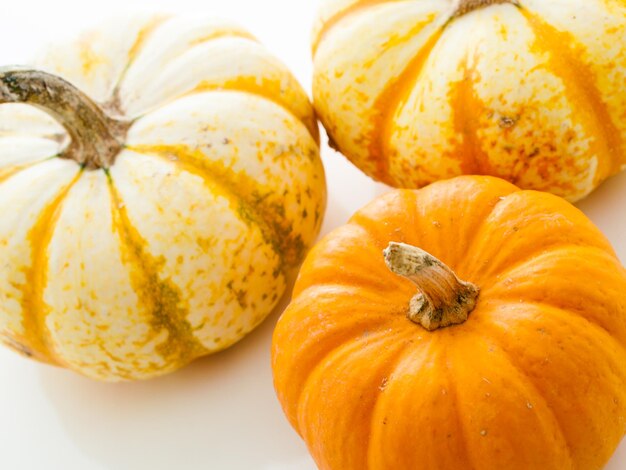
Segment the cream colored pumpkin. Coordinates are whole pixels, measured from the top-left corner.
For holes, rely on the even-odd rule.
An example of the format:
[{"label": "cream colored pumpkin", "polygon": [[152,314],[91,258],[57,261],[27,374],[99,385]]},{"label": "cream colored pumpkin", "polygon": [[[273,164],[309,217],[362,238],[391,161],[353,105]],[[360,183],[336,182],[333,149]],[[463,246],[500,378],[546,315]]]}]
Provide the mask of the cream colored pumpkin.
[{"label": "cream colored pumpkin", "polygon": [[4,263],[0,273],[0,331],[3,342],[24,354],[102,380],[144,379],[170,372],[197,357],[227,348],[253,329],[274,307],[285,290],[288,278],[318,234],[325,207],[325,177],[319,156],[317,126],[308,98],[291,74],[244,30],[224,22],[179,18],[138,16],[113,21],[70,42],[52,46],[35,65],[49,74],[30,69],[8,68],[0,70],[0,103],[29,102],[57,117],[25,104],[0,105],[0,256]]},{"label": "cream colored pumpkin", "polygon": [[552,192],[573,201],[584,197],[607,178],[626,167],[626,2],[611,0],[323,0],[314,33],[315,78],[314,85],[315,106],[336,147],[369,176],[395,186],[413,188],[462,174],[485,174],[502,177],[522,187]]}]

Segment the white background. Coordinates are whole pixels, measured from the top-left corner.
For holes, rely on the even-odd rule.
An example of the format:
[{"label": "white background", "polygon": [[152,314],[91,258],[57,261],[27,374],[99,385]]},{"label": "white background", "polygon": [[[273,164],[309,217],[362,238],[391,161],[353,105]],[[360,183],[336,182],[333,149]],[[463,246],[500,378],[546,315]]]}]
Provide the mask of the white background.
[{"label": "white background", "polygon": [[[228,351],[199,361],[173,375],[148,382],[116,385],[95,383],[69,372],[30,362],[0,348],[0,468],[10,470],[192,469],[231,470],[311,470],[315,468],[303,445],[284,419],[273,392],[269,359],[271,334],[278,315],[274,314],[250,336]],[[232,18],[248,28],[288,65],[305,87],[310,90],[312,70],[309,39],[317,0],[109,0],[100,2],[85,0],[0,0],[0,64],[25,62],[49,38],[90,26],[101,18],[132,9],[148,9]],[[322,150],[329,188],[329,203],[323,233],[345,222],[349,215],[385,189],[361,174],[344,159],[324,145]],[[579,205],[599,226],[614,244],[622,261],[626,263],[626,174],[610,181]],[[626,440],[609,465],[606,470],[626,470]]]}]

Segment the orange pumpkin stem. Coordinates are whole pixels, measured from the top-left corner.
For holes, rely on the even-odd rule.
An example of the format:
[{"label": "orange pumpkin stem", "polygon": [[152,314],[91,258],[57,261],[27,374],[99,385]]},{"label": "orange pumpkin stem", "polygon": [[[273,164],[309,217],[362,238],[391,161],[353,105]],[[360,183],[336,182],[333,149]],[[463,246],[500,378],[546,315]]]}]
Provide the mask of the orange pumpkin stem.
[{"label": "orange pumpkin stem", "polygon": [[410,320],[430,331],[465,322],[471,312],[475,307],[479,292],[479,287],[469,282],[460,280],[448,266],[427,252],[417,247],[402,243],[391,242],[384,252],[384,260],[391,271],[412,281],[421,291],[411,299],[407,315]]},{"label": "orange pumpkin stem", "polygon": [[57,76],[38,70],[13,66],[0,68],[0,103],[22,103],[32,105],[46,112],[64,126],[72,140],[60,156],[73,160],[88,169],[109,168],[124,146],[124,142],[130,123],[126,121],[109,116],[103,108],[67,81]]},{"label": "orange pumpkin stem", "polygon": [[517,6],[520,4],[515,0],[459,0],[453,18],[459,17],[478,9],[495,4],[511,3]]}]

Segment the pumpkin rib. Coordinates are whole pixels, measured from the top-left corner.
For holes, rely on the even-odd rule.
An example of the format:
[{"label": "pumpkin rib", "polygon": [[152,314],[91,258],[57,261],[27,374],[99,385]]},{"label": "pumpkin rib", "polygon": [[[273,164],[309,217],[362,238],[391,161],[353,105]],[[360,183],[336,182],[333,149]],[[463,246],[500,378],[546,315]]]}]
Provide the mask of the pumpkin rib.
[{"label": "pumpkin rib", "polygon": [[[321,285],[330,286],[339,286],[344,289],[350,289],[351,284],[356,284],[363,288],[369,288],[378,293],[384,283],[388,290],[402,289],[406,282],[401,278],[388,271],[382,271],[384,277],[372,279],[371,275],[375,270],[375,265],[364,266],[348,263],[341,259],[336,259],[336,255],[321,243],[318,247],[323,247],[324,251],[320,251],[320,257],[324,256],[325,262],[318,264],[311,268],[307,265],[302,266],[301,273],[313,272],[315,277],[315,283],[303,286],[300,280],[294,288],[294,294],[298,295],[309,288]],[[368,228],[358,223],[348,223],[346,227],[357,230],[359,236],[358,241],[365,244],[358,246],[364,256],[353,259],[358,263],[362,263],[370,259],[369,254],[380,253],[380,260],[375,260],[384,266],[383,247],[378,246],[377,238]],[[338,273],[336,269],[337,263],[344,263],[346,269]],[[351,243],[358,234],[354,233],[346,238],[346,243]],[[342,232],[348,229],[341,228]],[[337,231],[334,236],[339,236]],[[351,248],[356,250],[356,245]]]},{"label": "pumpkin rib", "polygon": [[[458,383],[452,379],[452,371],[447,363],[445,368],[447,381],[450,385],[450,389],[454,390],[454,394],[450,401],[454,404],[454,412],[457,418],[457,425],[461,432],[461,442],[463,451],[469,466],[466,470],[478,470],[475,464],[472,460],[472,456],[469,451],[468,432],[461,415],[461,411],[457,403],[457,397],[461,396]],[[465,328],[463,334],[471,334],[471,330]]]},{"label": "pumpkin rib", "polygon": [[[382,378],[381,385],[379,388],[378,396],[374,399],[374,406],[370,408],[370,417],[368,421],[368,438],[365,443],[365,447],[363,453],[366,457],[366,462],[370,463],[372,458],[370,449],[373,441],[372,436],[373,430],[377,416],[377,410],[381,395],[385,390],[380,388],[388,385],[384,382],[387,381],[392,380],[393,374],[397,367],[397,363],[402,360],[401,357],[405,355],[406,351],[409,349],[409,345],[412,344],[412,340],[405,340],[404,342],[390,359],[387,364],[386,371],[382,373]],[[413,336],[412,331],[405,335],[409,338]]]},{"label": "pumpkin rib", "polygon": [[533,392],[536,398],[541,400],[545,410],[548,410],[553,420],[565,446],[569,460],[571,469],[574,470],[574,460],[571,446],[568,441],[561,423],[550,406],[549,405],[548,401],[535,384],[529,377],[520,367],[509,352],[505,350],[501,342],[497,340],[491,335],[483,337],[486,340],[491,340],[492,345],[495,346],[500,353],[508,362],[513,369],[518,372],[519,377],[528,379],[527,384]]},{"label": "pumpkin rib", "polygon": [[[611,334],[605,327],[591,320],[580,314],[547,302],[535,300],[531,301],[524,301],[524,305],[529,305],[537,307],[548,308],[554,311],[558,311],[562,315],[564,319],[570,319],[573,321],[582,320],[585,325],[598,333],[599,335],[607,337],[605,340],[620,349],[626,357],[626,345],[623,344],[614,337]],[[500,297],[496,300],[500,301],[504,304],[514,304],[519,301],[519,297],[512,299],[508,299],[505,297]]]},{"label": "pumpkin rib", "polygon": [[55,156],[47,157],[33,162],[29,162],[25,164],[17,165],[9,166],[11,167],[0,168],[0,183],[2,183],[21,172],[24,170],[31,168],[36,165],[52,159],[57,157],[56,154]]},{"label": "pumpkin rib", "polygon": [[65,365],[60,357],[55,353],[50,333],[45,321],[49,308],[44,299],[44,295],[48,272],[48,257],[47,252],[63,202],[70,190],[81,177],[83,169],[79,169],[71,181],[62,188],[43,209],[32,227],[29,231],[27,236],[31,246],[31,262],[25,271],[25,282],[20,288],[22,295],[21,300],[23,328],[28,339],[28,347],[32,350],[31,355],[42,361],[57,365]]},{"label": "pumpkin rib", "polygon": [[174,101],[189,95],[198,93],[225,92],[241,93],[254,96],[279,107],[286,112],[305,127],[312,138],[319,148],[320,142],[320,137],[316,119],[313,114],[311,117],[312,122],[305,122],[305,118],[299,116],[284,102],[271,93],[267,92],[264,84],[259,85],[257,77],[249,76],[244,80],[239,78],[220,84],[213,85],[202,83],[182,96],[177,97]]},{"label": "pumpkin rib", "polygon": [[[376,167],[376,178],[383,182],[393,186],[392,178],[388,174],[388,169],[390,165],[391,153],[389,149],[393,119],[396,112],[415,86],[420,76],[425,64],[445,30],[445,26],[437,26],[413,58],[399,75],[391,78],[375,101],[373,108],[377,110],[377,114],[371,126],[372,130],[369,147],[369,159],[374,160]],[[412,36],[406,39],[408,41],[422,32],[427,25],[436,24],[436,18],[429,18],[412,29]]]},{"label": "pumpkin rib", "polygon": [[[516,270],[522,268],[528,264],[530,265],[543,255],[547,251],[566,250],[573,247],[581,248],[583,247],[591,249],[594,248],[601,252],[606,253],[601,247],[595,247],[582,244],[578,244],[567,241],[555,241],[548,245],[543,245],[539,247],[533,247],[533,251],[524,255],[513,262],[506,263],[500,270],[489,273],[485,278],[493,278],[497,276],[501,276],[503,277],[509,275]],[[491,286],[483,284],[485,289],[485,290]]]},{"label": "pumpkin rib", "polygon": [[366,296],[361,295],[362,293],[358,291],[364,290],[363,286],[359,285],[358,290],[357,292],[351,292],[355,289],[348,282],[344,283],[335,282],[331,283],[327,282],[321,282],[306,286],[298,291],[298,297],[303,296],[315,296],[319,295],[318,290],[323,291],[334,290],[335,296],[337,291],[341,291],[346,293],[350,293],[356,298],[361,298],[369,303],[375,302],[374,298],[378,298],[381,306],[388,306],[389,304],[384,295],[376,293],[373,295],[369,289],[370,295]]},{"label": "pumpkin rib", "polygon": [[[180,169],[200,177],[211,191],[216,189],[230,202],[242,221],[250,226],[255,226],[261,233],[265,241],[274,251],[280,260],[280,265],[275,275],[281,273],[286,276],[288,270],[296,266],[300,261],[304,253],[304,244],[300,235],[293,236],[291,226],[283,227],[276,219],[280,212],[255,190],[260,185],[243,172],[236,173],[230,168],[217,161],[211,162],[201,150],[194,150],[184,145],[156,145],[154,146],[135,146],[129,149],[142,154],[159,158],[169,162]],[[173,162],[172,156],[177,157]]]},{"label": "pumpkin rib", "polygon": [[[494,198],[499,193],[498,199],[484,212],[480,215],[481,219],[479,223],[475,226],[473,231],[469,235],[467,242],[467,249],[465,253],[458,262],[458,266],[462,266],[466,264],[467,259],[473,252],[474,243],[476,242],[481,231],[482,231],[492,215],[497,209],[499,204],[511,195],[521,192],[519,188],[513,186],[510,182],[486,175],[481,177],[488,179],[490,185],[496,182],[500,184],[504,182],[507,186],[508,193],[500,192],[494,194]],[[480,178],[480,176],[474,177],[466,177],[462,176],[458,178]],[[486,188],[485,191],[489,191],[492,188]]]},{"label": "pumpkin rib", "polygon": [[[459,262],[459,266],[466,264],[468,257],[472,257],[475,247],[475,243],[481,239],[480,234],[485,229],[490,219],[497,209],[499,205],[511,195],[521,192],[521,189],[516,189],[507,194],[502,194],[492,207],[482,215],[482,219],[479,224],[476,225],[475,229],[468,240],[466,254]],[[433,184],[439,184],[438,182]]]},{"label": "pumpkin rib", "polygon": [[[279,362],[288,364],[281,367],[286,370],[295,367],[299,371],[305,368],[312,368],[323,362],[325,357],[344,343],[354,337],[354,323],[339,326],[336,322],[331,329],[325,328],[324,335],[320,341],[317,340],[317,331],[308,328],[307,340],[300,343],[294,353],[292,349],[287,356],[283,351],[279,354],[275,347],[272,351],[272,362],[275,366]],[[275,339],[291,335],[312,318],[301,313],[308,311],[310,302],[318,309],[323,305],[323,317],[327,318],[337,314],[324,306],[330,301],[331,305],[338,298],[342,299],[342,295],[333,291],[333,286],[325,284],[310,287],[302,291],[280,318],[273,335]],[[292,404],[295,410],[285,408],[285,412],[293,426],[297,429],[297,410],[306,380],[300,381],[300,374],[290,374],[289,379],[291,390],[298,388],[293,399],[285,400],[282,404]],[[388,323],[388,319],[382,316],[376,317],[363,316],[362,320],[356,322],[364,331],[381,330]],[[313,349],[308,348],[313,354],[308,355],[305,364],[294,365],[296,356],[301,362],[303,356],[298,352],[307,350],[307,342],[315,340],[317,346]],[[345,295],[347,300],[351,299],[350,292],[346,290]],[[338,286],[341,291],[345,291],[344,286]],[[288,359],[279,359],[279,355]],[[311,292],[307,292],[310,288]]]},{"label": "pumpkin rib", "polygon": [[119,99],[119,90],[125,78],[128,71],[133,64],[149,38],[160,26],[172,17],[168,15],[159,15],[154,17],[141,28],[133,44],[129,50],[127,61],[116,80],[111,90],[109,99],[103,107],[116,109],[120,106]]},{"label": "pumpkin rib", "polygon": [[[299,410],[297,414],[298,428],[303,436],[302,430],[307,428],[302,423],[307,421],[302,414],[303,405],[306,405],[307,392],[317,389],[312,386],[314,381],[327,376],[319,372],[332,364],[334,369],[342,368],[336,363],[354,362],[354,355],[359,353],[363,348],[374,349],[386,344],[391,345],[386,350],[395,346],[396,350],[389,354],[390,359],[397,358],[407,347],[406,339],[411,336],[412,332],[400,329],[383,328],[376,332],[369,333],[366,340],[360,335],[344,342],[325,354],[323,358],[311,369],[297,400]],[[376,375],[379,379],[371,381],[382,385],[386,376],[392,371],[395,360],[388,360],[389,364],[382,365]],[[363,420],[370,423],[367,430],[362,434],[369,435],[371,431],[372,418],[376,406],[368,407],[369,419]],[[378,397],[372,398],[374,404],[378,401]],[[366,462],[368,460],[367,453],[364,453]],[[361,417],[365,411],[361,410]],[[378,394],[382,393],[379,388]],[[384,368],[388,373],[383,372]]]},{"label": "pumpkin rib", "polygon": [[[320,141],[318,123],[312,107],[308,101],[308,97],[293,75],[280,63],[272,62],[269,66],[266,62],[263,66],[270,67],[271,72],[255,70],[249,70],[245,75],[243,71],[238,71],[233,75],[220,81],[212,82],[210,78],[201,81],[193,87],[172,96],[164,101],[160,101],[137,112],[136,110],[130,114],[132,121],[136,121],[144,116],[177,100],[195,93],[215,91],[240,91],[248,94],[252,94],[271,101],[287,111],[305,125],[319,147]],[[163,66],[166,67],[175,65],[178,60],[183,60],[185,55],[192,53],[197,47],[204,46],[209,42],[238,39],[254,43],[261,51],[265,51],[252,35],[233,30],[228,32],[220,32],[208,37],[203,41],[194,42],[192,46]],[[297,109],[306,102],[306,113]],[[272,73],[276,75],[274,81],[266,76]],[[248,52],[254,56],[259,55],[258,51]],[[284,91],[285,85],[288,91],[285,95]],[[125,84],[119,85],[122,89]],[[265,59],[271,59],[270,55]]]},{"label": "pumpkin rib", "polygon": [[[580,52],[583,48],[572,34],[558,30],[525,8],[518,8],[526,20],[537,38],[533,47],[549,54],[549,67],[552,73],[560,79],[565,89],[567,95],[581,96],[583,102],[592,111],[586,114],[585,127],[589,127],[594,131],[589,134],[597,137],[593,141],[598,150],[598,157],[612,163],[605,175],[597,176],[601,168],[599,164],[595,179],[596,183],[615,174],[621,169],[620,155],[623,154],[624,142],[620,131],[615,124],[608,107],[603,99],[593,72],[589,66],[580,57]],[[557,48],[558,52],[552,50]]]},{"label": "pumpkin rib", "polygon": [[[539,260],[550,255],[554,252],[563,252],[563,256],[567,255],[568,250],[575,248],[583,249],[615,259],[615,255],[606,251],[603,247],[584,244],[573,243],[568,240],[560,242],[555,241],[555,243],[547,246],[542,246],[539,251],[530,253],[527,257],[519,259],[516,263],[507,265],[503,270],[497,272],[497,275],[501,278],[513,275],[515,271],[522,270],[528,265],[534,264]],[[497,289],[502,282],[499,278],[497,282],[483,288],[483,290],[486,294],[491,289]]]},{"label": "pumpkin rib", "polygon": [[[605,336],[611,336],[606,330],[578,315],[571,315],[568,311],[538,302],[525,302],[524,305],[531,305],[537,308],[538,311],[548,308],[553,313],[560,314],[568,314],[560,318],[559,322],[564,319],[568,319],[568,323],[572,321],[587,325],[591,324],[595,326],[591,328],[601,337],[596,339],[598,346],[605,346]],[[510,331],[510,325],[497,325],[493,320],[488,319],[481,315],[480,320],[481,328],[488,329],[491,333],[488,335],[510,359],[513,366],[521,371],[522,369],[516,359],[516,356],[507,350],[506,345],[502,340],[498,339],[502,334]],[[563,433],[572,463],[578,461],[574,456],[573,448],[566,435],[561,423],[552,407],[548,407],[559,427]],[[618,352],[619,350],[626,359],[626,349],[618,342],[613,337],[611,343],[619,345]],[[545,396],[540,392],[531,375],[525,374],[525,376],[545,399]],[[501,305],[514,305],[519,308],[519,302],[505,302]],[[619,378],[619,373],[611,366],[610,371]],[[583,328],[578,329],[570,323],[573,330],[580,331],[588,331]],[[492,312],[498,313],[498,309],[493,309]],[[573,469],[577,467],[572,466]]]},{"label": "pumpkin rib", "polygon": [[[398,353],[394,361],[390,361],[391,366],[388,374],[389,380],[387,386],[392,385],[394,375],[396,375],[396,371],[400,370],[404,368],[410,369],[416,366],[413,361],[418,354],[424,356],[423,360],[425,361],[435,355],[434,346],[433,342],[424,341],[419,345],[425,349],[418,351],[414,348],[409,350],[409,345],[414,344],[411,338]],[[370,430],[364,453],[367,457],[367,461],[371,468],[376,468],[374,460],[372,443],[376,441],[373,432],[375,421],[382,413],[381,395],[378,396],[373,407],[370,422]],[[410,362],[411,365],[406,368],[405,364]],[[409,337],[413,336],[413,332],[410,332]]]},{"label": "pumpkin rib", "polygon": [[[498,276],[504,277],[510,275],[517,270],[523,268],[524,266],[533,264],[538,259],[545,255],[546,251],[567,251],[568,248],[583,248],[594,249],[606,254],[608,254],[602,247],[592,246],[581,244],[573,243],[568,240],[562,241],[555,240],[552,244],[539,246],[533,251],[518,259],[511,263],[503,263],[507,266],[503,266],[502,269],[490,274],[487,278]],[[483,289],[485,292],[492,286],[485,285]]]},{"label": "pumpkin rib", "polygon": [[[505,302],[515,302],[520,296],[520,292],[514,288],[519,286],[516,282],[513,288],[506,290],[506,283],[521,277],[521,279],[528,278],[528,272],[533,272],[529,268],[538,266],[546,270],[553,266],[543,264],[542,260],[547,258],[547,262],[556,257],[555,252],[559,253],[559,259],[565,259],[574,247],[602,255],[594,262],[613,261],[619,268],[620,262],[600,248],[565,244],[558,248],[551,248],[549,252],[540,253],[522,263],[517,264],[509,270],[500,273],[500,279],[490,285],[483,287],[483,295]],[[580,316],[603,330],[614,340],[625,338],[624,333],[625,327],[622,332],[617,331],[611,332],[608,328],[597,321],[602,319],[592,319],[582,313],[584,310],[573,304],[568,304],[564,307],[555,303],[556,299],[551,300],[528,297],[534,294],[533,290],[525,292],[525,286],[521,286],[524,297],[535,303],[545,305]],[[542,277],[550,277],[550,272],[542,273]],[[585,256],[581,256],[582,260],[589,260],[586,253]],[[611,317],[607,311],[607,318]],[[587,299],[592,302],[596,299]],[[624,348],[626,353],[626,342]]]},{"label": "pumpkin rib", "polygon": [[[528,374],[524,373],[515,359],[503,346],[501,342],[490,336],[492,343],[515,370],[519,373],[520,377],[525,377],[528,379],[527,384],[534,392],[536,397],[542,400],[542,401],[545,406],[543,408],[549,412],[553,420],[556,424],[556,427],[559,432],[566,449],[570,464],[571,469],[574,469],[574,461],[572,448],[566,436],[562,425],[548,401]],[[485,339],[489,339],[486,336]]]},{"label": "pumpkin rib", "polygon": [[[596,246],[610,253],[615,254],[609,242],[595,226],[576,208],[563,199],[553,195],[536,191],[527,191],[519,190],[502,197],[475,233],[472,243],[468,248],[467,253],[477,253],[483,250],[491,250],[495,244],[515,244],[513,237],[517,233],[522,233],[526,237],[519,239],[528,241],[523,247],[530,247],[533,251],[523,253],[524,259],[520,254],[519,249],[513,252],[508,250],[503,253],[513,253],[518,261],[514,264],[512,258],[490,259],[490,264],[485,267],[477,264],[487,253],[471,257],[474,261],[474,266],[470,265],[467,256],[464,262],[471,274],[467,276],[480,284],[479,279],[492,278],[498,274],[497,269],[506,269],[534,256],[538,251],[556,248],[567,244],[579,246]],[[558,227],[556,223],[559,218],[550,217],[551,229],[547,232],[551,235],[549,244],[545,239],[539,239],[531,232],[523,233],[529,213],[545,219],[546,215],[552,213],[561,217],[562,224]],[[545,203],[545,207],[540,211],[535,207],[529,205],[529,201]],[[523,214],[519,227],[509,222]],[[559,232],[562,226],[569,228],[577,226],[577,230]],[[495,213],[503,204],[509,204],[499,213]],[[490,254],[496,256],[501,252]],[[508,230],[498,230],[504,227]],[[484,243],[488,238],[490,243]]]},{"label": "pumpkin rib", "polygon": [[226,38],[235,38],[248,40],[255,43],[259,42],[257,38],[249,32],[242,30],[232,29],[228,31],[217,31],[213,33],[193,41],[190,48],[186,52],[196,47],[207,43],[213,41]]},{"label": "pumpkin rib", "polygon": [[388,3],[400,1],[412,1],[410,0],[356,0],[353,4],[341,10],[325,20],[322,27],[313,39],[312,46],[312,54],[314,59],[319,47],[323,40],[334,27],[346,19],[355,14],[384,3]]},{"label": "pumpkin rib", "polygon": [[[313,374],[313,372],[331,357],[337,350],[342,348],[349,344],[359,340],[363,335],[363,333],[354,333],[354,331],[350,331],[347,336],[342,334],[340,338],[338,338],[337,344],[323,352],[321,356],[317,359],[315,364],[310,369],[309,376]],[[370,323],[365,324],[369,327],[366,329],[368,340],[372,335],[381,336],[381,341],[386,336],[388,336],[391,329],[389,325],[395,321],[389,318],[373,318]],[[308,387],[307,380],[302,384],[301,393]],[[376,331],[372,333],[369,328],[373,326],[376,327]],[[297,404],[301,401],[298,397]]]},{"label": "pumpkin rib", "polygon": [[149,323],[156,337],[163,329],[169,333],[167,339],[156,348],[165,360],[172,364],[183,365],[208,351],[195,336],[191,325],[187,318],[189,313],[187,305],[181,305],[183,296],[178,286],[170,279],[162,279],[160,272],[165,260],[153,256],[149,251],[145,240],[132,223],[125,204],[115,187],[111,175],[107,173],[108,186],[111,202],[113,229],[119,237],[122,261],[128,267],[131,282],[140,305],[151,319]]}]

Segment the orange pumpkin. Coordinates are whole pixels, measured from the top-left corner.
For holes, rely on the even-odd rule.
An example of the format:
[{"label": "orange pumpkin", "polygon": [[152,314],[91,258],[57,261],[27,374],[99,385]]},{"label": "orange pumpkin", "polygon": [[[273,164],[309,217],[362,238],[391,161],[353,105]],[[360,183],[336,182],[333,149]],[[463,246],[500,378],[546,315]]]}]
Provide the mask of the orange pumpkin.
[{"label": "orange pumpkin", "polygon": [[273,338],[273,367],[276,392],[289,420],[306,442],[320,469],[351,470],[375,469],[482,470],[597,470],[605,464],[626,432],[626,273],[607,240],[579,210],[557,196],[521,189],[493,177],[461,177],[416,190],[398,190],[378,199],[354,215],[348,224],[332,232],[310,253],[301,270],[292,301],[279,322]]}]

